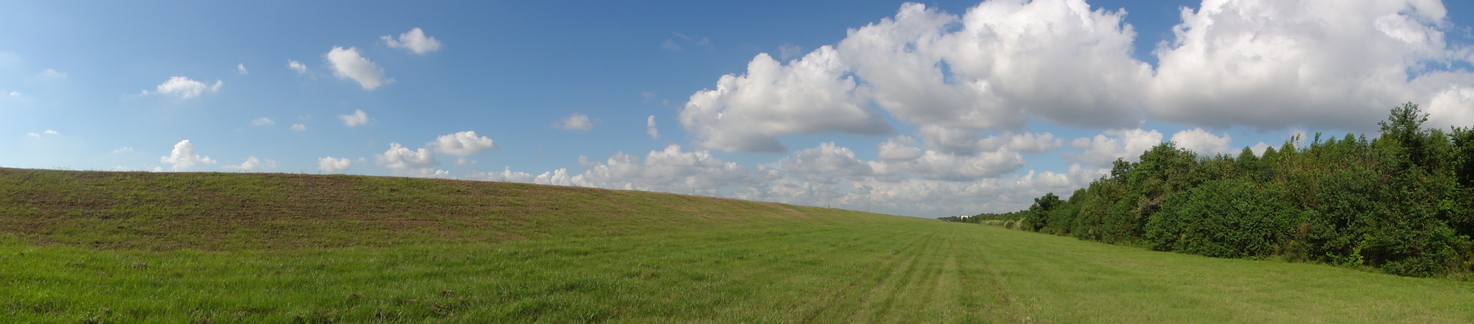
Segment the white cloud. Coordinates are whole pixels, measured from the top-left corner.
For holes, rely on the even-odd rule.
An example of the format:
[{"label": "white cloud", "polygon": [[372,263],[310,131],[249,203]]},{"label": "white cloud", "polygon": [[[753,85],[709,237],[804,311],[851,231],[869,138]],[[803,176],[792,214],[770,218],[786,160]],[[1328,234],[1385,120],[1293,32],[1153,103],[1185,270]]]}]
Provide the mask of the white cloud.
[{"label": "white cloud", "polygon": [[325,157],[319,158],[319,170],[329,173],[339,172],[348,169],[352,163],[348,158],[336,158],[329,156]]},{"label": "white cloud", "polygon": [[488,181],[511,182],[516,182],[529,183],[533,182],[536,177],[531,174],[523,172],[514,172],[510,170],[510,167],[506,167],[503,172],[470,172],[468,176],[469,179]]},{"label": "white cloud", "polygon": [[[1440,71],[1436,68],[1458,61],[1469,62],[1468,48],[1447,45],[1442,31],[1449,26],[1445,9],[1439,1],[1421,0],[1321,0],[1265,1],[1227,0],[1206,2],[1196,11],[1184,8],[1172,42],[1165,42],[1154,52],[1160,60],[1157,75],[1148,89],[1152,115],[1169,120],[1219,128],[1235,125],[1247,125],[1263,129],[1283,129],[1299,126],[1375,131],[1374,122],[1383,118],[1390,107],[1409,101],[1424,103],[1455,98],[1458,91],[1449,91],[1451,83],[1456,88],[1474,83],[1474,73]],[[1440,110],[1433,118],[1461,119],[1460,110]]]},{"label": "white cloud", "polygon": [[479,160],[470,160],[464,157],[458,157],[455,163],[456,166],[474,165],[479,164]]},{"label": "white cloud", "polygon": [[1226,134],[1220,137],[1205,131],[1199,127],[1194,129],[1180,131],[1171,136],[1171,141],[1176,143],[1177,147],[1187,149],[1196,153],[1201,157],[1207,157],[1219,154],[1230,153],[1234,152],[1232,145],[1231,147],[1232,137]]},{"label": "white cloud", "polygon": [[650,115],[647,119],[647,128],[646,132],[652,139],[656,139],[660,138],[660,134],[656,126],[655,117],[654,115]]},{"label": "white cloud", "polygon": [[682,125],[695,136],[697,146],[726,151],[757,152],[782,152],[788,149],[777,140],[778,136],[805,133],[840,132],[854,134],[879,135],[894,132],[882,116],[868,107],[864,89],[859,86],[833,48],[826,46],[786,65],[774,60],[765,53],[758,54],[749,64],[746,75],[724,75],[717,82],[716,89],[699,91],[691,96],[679,115]]},{"label": "white cloud", "polygon": [[50,135],[59,135],[59,132],[52,130],[48,129],[40,133],[30,132],[32,133],[27,133],[27,136],[30,137],[35,138],[39,138],[45,135],[49,136]]},{"label": "white cloud", "polygon": [[17,91],[11,91],[7,94],[10,96],[14,97],[18,97],[22,95],[23,94]]},{"label": "white cloud", "polygon": [[498,148],[492,139],[484,136],[479,136],[473,131],[464,131],[455,133],[439,136],[436,141],[427,143],[426,146],[432,148],[435,152],[455,155],[464,157],[487,151],[494,150]]},{"label": "white cloud", "polygon": [[590,130],[594,127],[593,122],[587,115],[577,113],[573,113],[569,116],[551,125],[555,128],[573,130],[586,131]]},{"label": "white cloud", "polygon": [[412,177],[435,178],[452,178],[449,171],[440,169],[428,168],[416,168],[414,169],[396,170],[396,174]]},{"label": "white cloud", "polygon": [[844,180],[860,180],[875,173],[870,163],[858,159],[852,151],[847,148],[837,146],[832,142],[826,142],[817,147],[801,150],[781,160],[781,165],[790,175],[802,180],[830,184],[834,184]]},{"label": "white cloud", "polygon": [[275,125],[275,122],[270,119],[266,117],[262,117],[257,119],[250,121],[250,125],[255,126],[260,126]]},{"label": "white cloud", "polygon": [[134,148],[128,146],[125,146],[112,150],[112,153],[116,154],[120,153],[133,152]]},{"label": "white cloud", "polygon": [[1134,111],[1140,87],[1151,75],[1151,66],[1131,58],[1134,33],[1121,22],[1125,12],[1093,11],[1081,0],[1042,0],[1029,2],[1015,1],[987,1],[978,5],[959,18],[916,3],[904,4],[894,18],[853,30],[837,45],[842,58],[873,90],[875,102],[901,120],[918,124],[960,128],[1013,130],[1023,128],[1025,112],[1059,124],[1090,127],[1133,126],[1141,117]]},{"label": "white cloud", "polygon": [[1264,142],[1259,142],[1250,148],[1256,156],[1263,156],[1263,155],[1271,145]]},{"label": "white cloud", "polygon": [[292,70],[300,74],[305,74],[308,68],[304,64],[294,60],[288,60],[287,67]]},{"label": "white cloud", "polygon": [[1430,115],[1425,127],[1445,129],[1451,126],[1464,127],[1474,126],[1474,87],[1461,85],[1454,85],[1434,95],[1424,110]]},{"label": "white cloud", "polygon": [[710,41],[707,37],[696,37],[685,35],[681,33],[671,33],[676,38],[667,38],[662,44],[662,49],[673,52],[681,52],[686,48],[680,44],[692,45],[700,47],[704,47],[709,49],[713,48]]},{"label": "white cloud", "polygon": [[64,72],[60,72],[52,69],[47,69],[42,71],[39,75],[42,79],[53,80],[64,80],[68,78],[68,74]]},{"label": "white cloud", "polygon": [[983,178],[991,178],[1014,171],[1025,164],[1021,155],[1008,149],[1004,148],[996,151],[982,152],[977,155],[958,155],[943,153],[935,151],[927,151],[919,158],[909,161],[888,165],[887,169],[893,172],[906,172],[912,175],[926,179],[956,181],[968,181]]},{"label": "white cloud", "polygon": [[343,48],[334,46],[325,56],[331,65],[335,76],[341,79],[351,79],[359,83],[364,90],[371,90],[393,82],[393,79],[386,78],[382,70],[372,62],[361,56],[355,47]]},{"label": "white cloud", "polygon": [[1074,148],[1084,150],[1082,153],[1064,153],[1064,157],[1087,165],[1108,166],[1119,157],[1128,161],[1137,161],[1142,153],[1151,148],[1162,143],[1163,134],[1155,130],[1138,129],[1108,130],[1091,138],[1077,138],[1069,144]]},{"label": "white cloud", "polygon": [[935,126],[923,126],[918,133],[929,149],[951,154],[971,155],[986,151],[995,151],[1002,148],[1029,153],[1041,153],[1056,150],[1063,146],[1063,140],[1057,139],[1050,133],[1035,134],[1031,132],[1027,132],[1019,134],[1009,132],[999,135],[994,135],[979,139],[980,131],[969,129]]},{"label": "white cloud", "polygon": [[715,158],[708,151],[685,152],[677,145],[670,145],[665,150],[652,151],[643,158],[618,152],[603,163],[596,163],[583,173],[570,174],[565,168],[540,174],[534,179],[534,183],[573,186],[599,187],[603,188],[691,193],[714,195],[723,187],[760,185],[766,179],[776,178],[777,170],[761,169],[756,174],[740,165]]},{"label": "white cloud", "polygon": [[780,164],[796,178],[806,181],[834,184],[844,180],[859,180],[870,175],[884,181],[894,181],[911,177],[919,177],[924,179],[952,181],[972,181],[984,178],[993,178],[1013,171],[1026,164],[1021,155],[1005,147],[963,155],[928,150],[924,151],[908,146],[907,137],[891,138],[880,145],[881,161],[864,161],[856,158],[850,149],[837,146],[833,143],[823,143],[818,147],[802,150],[782,160]]},{"label": "white cloud", "polygon": [[223,168],[247,171],[257,171],[265,169],[269,169],[278,167],[276,161],[269,159],[259,159],[254,156],[249,156],[247,160],[238,165],[229,165],[223,166]]},{"label": "white cloud", "polygon": [[439,50],[442,43],[433,37],[427,37],[420,28],[413,28],[413,29],[398,36],[398,40],[388,35],[379,37],[384,41],[386,45],[392,48],[403,48],[422,55],[429,52],[433,52]]},{"label": "white cloud", "polygon": [[914,160],[923,156],[923,151],[915,146],[919,144],[912,138],[904,135],[889,139],[877,145],[878,156],[881,161],[890,162],[901,162]]},{"label": "white cloud", "polygon": [[338,115],[343,121],[346,126],[351,127],[355,127],[364,125],[368,123],[371,119],[367,115],[367,114],[360,109],[356,109],[354,113],[342,115]]},{"label": "white cloud", "polygon": [[669,38],[662,42],[662,49],[668,51],[675,52],[679,52],[683,50],[683,47],[676,43],[676,41]]},{"label": "white cloud", "polygon": [[215,164],[216,161],[208,157],[198,155],[195,151],[190,141],[186,139],[174,145],[170,155],[161,157],[161,162],[173,165],[171,169],[176,172],[189,170],[187,169],[198,164]]},{"label": "white cloud", "polygon": [[42,133],[49,135],[59,135],[59,132],[53,130],[47,129],[49,130],[46,130]]},{"label": "white cloud", "polygon": [[242,75],[247,74],[249,73],[247,69],[244,67],[243,63],[239,63],[237,67],[237,72]]},{"label": "white cloud", "polygon": [[[223,85],[223,81],[218,80],[212,85],[208,86],[204,83],[181,76],[174,76],[157,86],[153,93],[178,96],[181,99],[187,99],[199,96],[207,91],[212,92],[217,92]],[[142,94],[150,94],[146,89]]]},{"label": "white cloud", "polygon": [[[865,210],[905,215],[941,215],[972,214],[982,211],[1007,211],[1026,208],[1032,199],[1048,192],[1066,195],[1108,171],[1100,168],[1084,168],[1077,164],[1069,166],[1069,172],[1031,171],[1024,175],[1002,176],[1016,153],[1003,149],[974,156],[951,156],[935,152],[923,152],[932,157],[918,157],[907,163],[893,163],[860,160],[850,150],[832,143],[825,143],[816,147],[798,151],[774,164],[783,169],[760,165],[755,169],[715,158],[705,151],[687,152],[675,145],[640,156],[618,153],[604,161],[591,161],[581,156],[578,163],[587,169],[581,172],[559,169],[536,175],[506,169],[500,172],[469,172],[469,179],[670,192]],[[901,135],[888,141],[904,146],[916,143]],[[1000,163],[985,163],[990,159],[1004,161]]]},{"label": "white cloud", "polygon": [[307,130],[307,128],[304,124],[298,123],[291,125],[291,130],[300,132],[303,131]]},{"label": "white cloud", "polygon": [[376,155],[376,159],[379,164],[391,169],[398,171],[414,169],[429,169],[439,164],[430,151],[422,148],[413,151],[397,143],[391,143],[391,147],[382,154]]}]

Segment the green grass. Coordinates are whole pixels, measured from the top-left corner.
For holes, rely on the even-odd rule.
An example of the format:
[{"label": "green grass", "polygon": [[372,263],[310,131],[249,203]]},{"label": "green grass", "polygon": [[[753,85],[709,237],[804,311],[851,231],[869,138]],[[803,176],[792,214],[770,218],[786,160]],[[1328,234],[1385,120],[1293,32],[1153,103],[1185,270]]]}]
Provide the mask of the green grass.
[{"label": "green grass", "polygon": [[[154,174],[0,170],[0,314],[0,322],[86,323],[435,322],[1037,322],[1474,322],[1474,284],[1446,280],[1406,278],[1310,264],[1222,259],[1150,251],[993,227],[816,208],[664,194],[495,183],[364,177],[238,174]],[[143,210],[117,215],[104,210]],[[222,197],[249,197],[248,204]]]}]

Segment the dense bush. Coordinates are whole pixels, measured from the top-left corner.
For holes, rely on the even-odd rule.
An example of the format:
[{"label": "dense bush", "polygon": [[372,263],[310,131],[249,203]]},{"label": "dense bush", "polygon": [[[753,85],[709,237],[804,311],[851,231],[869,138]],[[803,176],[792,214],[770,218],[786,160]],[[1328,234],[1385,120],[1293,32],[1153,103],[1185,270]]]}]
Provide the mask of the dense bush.
[{"label": "dense bush", "polygon": [[1282,245],[1287,244],[1299,219],[1299,211],[1289,205],[1281,191],[1244,180],[1226,179],[1210,181],[1190,190],[1189,194],[1176,196],[1165,204],[1159,213],[1153,215],[1147,226],[1146,236],[1154,248],[1161,250],[1178,251],[1217,257],[1260,257],[1272,255],[1281,250]]},{"label": "dense bush", "polygon": [[1293,138],[1280,147],[1270,147],[1257,155],[1248,147],[1238,154],[1203,157],[1165,142],[1141,154],[1139,162],[1115,161],[1109,174],[1063,199],[1051,193],[1040,198],[1027,210],[1001,214],[981,214],[970,219],[1011,220],[1022,229],[1114,243],[1147,245],[1154,249],[1224,257],[1279,257],[1349,266],[1366,266],[1394,274],[1412,276],[1433,276],[1455,271],[1474,271],[1474,156],[1474,126],[1447,130],[1421,128],[1428,116],[1410,103],[1393,108],[1375,140],[1349,134],[1341,138]]}]

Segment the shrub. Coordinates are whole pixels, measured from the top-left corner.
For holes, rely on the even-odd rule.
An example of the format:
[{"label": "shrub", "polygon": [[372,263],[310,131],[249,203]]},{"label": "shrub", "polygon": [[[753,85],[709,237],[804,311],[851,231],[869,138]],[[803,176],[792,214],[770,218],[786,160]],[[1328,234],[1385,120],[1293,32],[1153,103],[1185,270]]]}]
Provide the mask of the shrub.
[{"label": "shrub", "polygon": [[1216,257],[1261,257],[1275,254],[1292,234],[1301,217],[1300,213],[1285,199],[1283,191],[1275,187],[1256,184],[1248,181],[1233,179],[1208,181],[1202,185],[1191,190],[1183,197],[1179,196],[1169,199],[1158,213],[1153,215],[1146,226],[1146,237],[1154,249],[1177,251]]}]

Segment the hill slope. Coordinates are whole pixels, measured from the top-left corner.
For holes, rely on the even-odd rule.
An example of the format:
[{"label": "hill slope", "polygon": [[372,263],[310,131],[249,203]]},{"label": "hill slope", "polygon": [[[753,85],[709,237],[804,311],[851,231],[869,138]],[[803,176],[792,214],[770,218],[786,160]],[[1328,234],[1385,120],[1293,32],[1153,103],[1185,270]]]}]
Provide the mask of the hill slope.
[{"label": "hill slope", "polygon": [[385,246],[414,243],[499,242],[513,239],[600,236],[799,221],[871,221],[888,216],[820,208],[685,195],[513,183],[335,175],[235,173],[169,173],[66,171],[0,168],[0,219],[0,233],[14,233],[29,241],[100,247],[168,250],[184,248],[210,250],[309,247]]}]

